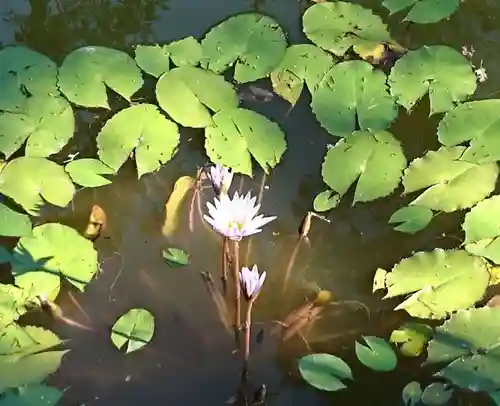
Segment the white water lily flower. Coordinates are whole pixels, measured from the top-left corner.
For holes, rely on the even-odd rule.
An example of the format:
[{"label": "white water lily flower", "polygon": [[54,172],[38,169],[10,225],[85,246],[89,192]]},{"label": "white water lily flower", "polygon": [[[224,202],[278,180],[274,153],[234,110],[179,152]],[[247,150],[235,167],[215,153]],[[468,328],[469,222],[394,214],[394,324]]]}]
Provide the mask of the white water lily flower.
[{"label": "white water lily flower", "polygon": [[261,231],[261,227],[277,218],[276,216],[265,217],[262,215],[256,215],[262,205],[256,204],[256,197],[252,197],[249,191],[245,197],[235,192],[232,200],[227,194],[221,194],[219,198],[214,198],[214,204],[208,202],[207,205],[209,214],[202,217],[219,233],[228,238],[235,241],[239,241],[244,237],[255,234]]},{"label": "white water lily flower", "polygon": [[231,185],[233,178],[234,173],[230,169],[219,164],[216,164],[212,166],[207,174],[212,184],[214,190],[217,195],[223,194],[227,194]]},{"label": "white water lily flower", "polygon": [[247,300],[249,301],[256,298],[260,292],[266,277],[266,272],[264,271],[260,276],[256,265],[255,264],[251,270],[246,267],[242,267],[241,272],[239,273],[241,288]]}]

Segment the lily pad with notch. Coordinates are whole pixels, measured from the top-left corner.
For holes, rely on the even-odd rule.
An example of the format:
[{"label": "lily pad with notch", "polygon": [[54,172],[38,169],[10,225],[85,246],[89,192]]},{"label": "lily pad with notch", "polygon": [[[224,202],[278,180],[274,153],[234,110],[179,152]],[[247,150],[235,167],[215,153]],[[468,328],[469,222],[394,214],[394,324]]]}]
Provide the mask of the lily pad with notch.
[{"label": "lily pad with notch", "polygon": [[126,354],[139,350],[149,343],[153,337],[155,328],[155,322],[154,317],[147,309],[135,308],[128,311],[117,319],[111,330],[111,339],[114,345],[119,349],[124,349]]},{"label": "lily pad with notch", "polygon": [[346,385],[341,381],[347,379],[353,380],[353,377],[351,369],[347,363],[340,358],[326,353],[318,353],[316,354],[312,354],[302,357],[299,361],[299,371],[304,380],[314,387],[324,391],[336,391],[346,388]]},{"label": "lily pad with notch", "polygon": [[162,255],[165,261],[169,266],[174,267],[181,267],[189,265],[190,259],[189,254],[180,248],[170,247],[163,251],[162,250]]},{"label": "lily pad with notch", "polygon": [[384,339],[374,336],[362,336],[367,345],[365,346],[356,341],[355,348],[356,356],[361,363],[369,368],[379,372],[386,372],[394,370],[397,365],[397,356],[391,345]]}]

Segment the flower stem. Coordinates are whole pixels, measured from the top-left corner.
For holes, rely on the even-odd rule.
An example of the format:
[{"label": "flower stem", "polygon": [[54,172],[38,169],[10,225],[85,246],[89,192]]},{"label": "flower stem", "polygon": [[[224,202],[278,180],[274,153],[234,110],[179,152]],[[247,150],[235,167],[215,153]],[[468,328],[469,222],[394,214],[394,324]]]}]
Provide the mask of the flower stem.
[{"label": "flower stem", "polygon": [[240,270],[239,249],[239,241],[233,241],[233,253],[232,264],[234,283],[234,323],[235,335],[237,347],[239,347],[240,342],[239,338],[239,334],[241,327],[241,295],[239,274]]},{"label": "flower stem", "polygon": [[223,287],[223,293],[226,294],[227,290],[227,276],[228,260],[227,262],[228,256],[228,239],[227,237],[223,237],[222,247],[222,251],[221,256],[222,254],[221,263],[222,266],[221,271],[221,279]]},{"label": "flower stem", "polygon": [[248,365],[250,350],[251,323],[252,310],[254,301],[252,298],[248,303],[244,327],[243,356],[243,366],[242,375],[243,373],[242,379],[246,379],[248,375]]}]

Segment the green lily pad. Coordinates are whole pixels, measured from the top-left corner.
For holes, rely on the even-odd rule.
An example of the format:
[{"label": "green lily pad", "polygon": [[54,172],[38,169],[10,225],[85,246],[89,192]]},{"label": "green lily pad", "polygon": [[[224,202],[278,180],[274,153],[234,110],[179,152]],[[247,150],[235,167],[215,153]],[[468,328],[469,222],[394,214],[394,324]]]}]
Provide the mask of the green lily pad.
[{"label": "green lily pad", "polygon": [[26,143],[25,155],[30,156],[46,157],[60,151],[72,137],[75,129],[75,121],[72,108],[63,97],[45,95],[29,97],[26,101],[22,111],[0,113],[0,150],[7,159]]},{"label": "green lily pad", "polygon": [[25,214],[20,213],[11,209],[2,203],[0,203],[0,235],[10,237],[20,237],[30,235],[32,228],[32,224],[30,218]]},{"label": "green lily pad", "polygon": [[353,203],[370,201],[390,194],[398,185],[402,174],[407,162],[400,143],[392,134],[384,131],[374,133],[358,131],[354,133],[349,137],[338,142],[334,147],[329,149],[325,157],[322,168],[322,176],[325,183],[342,197],[357,180]]},{"label": "green lily pad", "polygon": [[68,205],[73,198],[75,191],[74,185],[63,167],[47,159],[38,157],[21,157],[8,162],[6,166],[0,171],[0,193],[11,198],[31,215],[38,215],[40,208],[44,204],[44,200],[58,207],[64,207]]},{"label": "green lily pad", "polygon": [[420,384],[416,381],[412,381],[407,384],[403,389],[402,394],[402,398],[405,406],[415,406],[419,405],[422,391]]},{"label": "green lily pad", "polygon": [[391,272],[387,273],[385,280],[385,284],[387,291],[385,298],[389,298],[404,295],[408,296],[395,310],[405,309],[412,317],[431,319],[441,319],[445,318],[454,311],[471,307],[482,298],[489,284],[490,274],[486,261],[463,250],[448,250],[436,249],[431,252],[419,252],[395,265]]},{"label": "green lily pad", "polygon": [[27,311],[25,305],[28,298],[26,294],[22,289],[12,285],[4,284],[0,284],[0,332],[7,326],[10,325]]},{"label": "green lily pad", "polygon": [[358,129],[375,131],[387,129],[397,116],[397,107],[386,85],[386,75],[380,70],[374,70],[372,65],[364,61],[348,61],[334,65],[321,80],[312,94],[311,107],[318,121],[330,134],[341,137],[349,137],[353,131]]},{"label": "green lily pad", "polygon": [[340,197],[338,194],[334,194],[334,192],[330,190],[325,190],[317,195],[313,201],[313,207],[316,212],[323,212],[328,211],[336,207],[340,202]]},{"label": "green lily pad", "polygon": [[212,162],[221,164],[231,169],[235,172],[252,176],[252,156],[267,173],[279,163],[286,149],[286,142],[285,135],[279,126],[262,115],[253,111],[240,108],[234,108],[221,111],[213,116],[213,125],[205,128],[205,148],[208,156]]},{"label": "green lily pad", "polygon": [[135,60],[137,64],[142,70],[156,78],[160,77],[161,75],[170,70],[170,55],[167,46],[153,45],[138,45],[135,49]]},{"label": "green lily pad", "polygon": [[42,384],[34,384],[32,385],[24,386],[17,388],[17,393],[7,392],[2,400],[0,400],[0,406],[56,406],[64,394],[59,389]]},{"label": "green lily pad", "polygon": [[237,94],[232,85],[225,81],[223,77],[202,69],[193,67],[180,67],[172,70],[161,76],[156,85],[156,95],[160,106],[174,120],[185,127],[203,128],[213,124],[209,110],[216,112],[237,107],[239,102]]},{"label": "green lily pad", "polygon": [[433,211],[426,207],[415,205],[410,205],[402,208],[393,213],[388,222],[390,224],[394,224],[401,223],[393,228],[396,230],[405,233],[414,234],[424,229],[431,221],[433,217]]},{"label": "green lily pad", "polygon": [[441,20],[446,19],[452,15],[458,8],[461,0],[448,0],[444,1],[440,0],[383,0],[382,5],[389,10],[391,14],[393,14],[408,8],[411,8],[402,21],[405,21],[422,24],[436,23]]},{"label": "green lily pad", "polygon": [[114,345],[120,350],[126,344],[125,352],[129,353],[140,349],[150,342],[154,334],[155,324],[154,317],[148,310],[136,308],[130,310],[121,316],[114,324],[111,331],[111,339]]},{"label": "green lily pad", "polygon": [[430,151],[425,155],[412,161],[404,173],[403,182],[405,195],[423,189],[427,189],[410,204],[423,206],[436,211],[450,212],[471,207],[491,194],[494,190],[499,171],[496,163],[476,164],[463,159],[463,154],[466,148],[461,146],[443,147],[436,151]]},{"label": "green lily pad", "polygon": [[397,61],[391,71],[389,82],[391,93],[399,104],[409,110],[426,94],[429,93],[430,103],[430,114],[442,113],[452,109],[460,102],[464,101],[475,92],[477,85],[477,80],[470,62],[458,51],[452,48],[444,46],[424,46],[417,50],[408,52]]},{"label": "green lily pad", "polygon": [[240,83],[251,82],[266,77],[279,65],[285,54],[287,46],[286,38],[282,29],[278,23],[270,17],[255,13],[246,13],[231,17],[210,30],[201,42],[203,57],[201,61],[201,66],[219,74],[227,70],[230,66],[234,66],[234,79]]},{"label": "green lily pad", "polygon": [[177,67],[190,66],[195,66],[201,61],[203,54],[203,50],[201,44],[194,37],[190,36],[177,41],[175,41],[167,45],[168,52],[172,61]]},{"label": "green lily pad", "polygon": [[84,187],[97,187],[106,185],[111,183],[112,181],[101,175],[114,175],[116,172],[98,159],[88,158],[79,159],[69,162],[65,167],[66,172],[69,174],[74,183]]},{"label": "green lily pad", "polygon": [[180,137],[177,124],[169,120],[161,114],[155,105],[149,104],[139,104],[122,110],[110,119],[104,126],[98,135],[97,140],[99,159],[116,173],[134,151],[135,159],[139,178],[144,174],[156,171],[164,164],[173,158],[178,146]]},{"label": "green lily pad", "polygon": [[335,391],[347,388],[341,380],[353,379],[352,371],[346,362],[333,355],[322,353],[318,353],[302,357],[299,361],[299,371],[304,380],[314,387],[321,390],[328,391]]},{"label": "green lily pad", "polygon": [[342,56],[352,47],[357,54],[364,54],[368,49],[372,49],[375,45],[391,41],[391,37],[387,28],[380,17],[376,15],[369,9],[364,8],[360,5],[339,1],[333,2],[323,2],[310,6],[303,15],[303,29],[305,34],[313,43],[322,48],[333,53],[338,56]]},{"label": "green lily pad", "polygon": [[189,255],[183,250],[178,248],[169,248],[161,252],[163,257],[167,264],[173,267],[179,267],[188,265],[190,261]]},{"label": "green lily pad", "polygon": [[77,49],[66,56],[59,71],[59,88],[69,101],[84,107],[98,107],[109,108],[106,86],[130,102],[133,94],[139,90],[143,84],[141,72],[133,59],[127,54],[119,50],[97,46],[86,46]]},{"label": "green lily pad", "polygon": [[446,379],[459,387],[470,390],[492,392],[500,390],[500,356],[500,308],[483,307],[459,311],[451,316],[444,324],[436,328],[436,333],[428,348],[428,357],[425,364],[445,363],[447,365],[435,375]]},{"label": "green lily pad", "polygon": [[0,99],[0,110],[15,112],[24,111],[26,102],[28,100],[26,92],[32,96],[45,96],[58,94],[57,81],[57,65],[50,59],[44,55],[22,46],[11,46],[0,49],[0,93],[2,96]]},{"label": "green lily pad", "polygon": [[281,63],[270,75],[274,92],[276,93],[293,105],[297,102],[305,84],[312,94],[318,85],[329,70],[337,61],[332,55],[313,45],[309,44],[298,44],[290,46],[287,50],[284,58]]},{"label": "green lily pad", "polygon": [[368,346],[365,346],[356,341],[355,348],[356,356],[361,363],[369,368],[379,372],[384,372],[391,371],[397,367],[397,356],[390,344],[387,343],[384,339],[373,336],[362,336]]},{"label": "green lily pad", "polygon": [[427,386],[424,390],[421,396],[421,401],[424,405],[429,406],[438,406],[446,404],[453,396],[453,388],[449,388],[448,385],[438,382],[434,382]]},{"label": "green lily pad", "polygon": [[416,357],[421,354],[425,346],[432,337],[433,333],[432,328],[425,324],[413,322],[408,322],[392,332],[389,340],[391,343],[400,344],[400,351],[402,355],[409,357]]}]

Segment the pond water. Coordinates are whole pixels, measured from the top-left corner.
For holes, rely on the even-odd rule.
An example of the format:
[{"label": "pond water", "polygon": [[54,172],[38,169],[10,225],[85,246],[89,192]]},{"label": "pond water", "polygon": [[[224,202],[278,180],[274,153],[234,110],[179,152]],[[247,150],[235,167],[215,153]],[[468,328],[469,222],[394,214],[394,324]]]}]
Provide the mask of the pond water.
[{"label": "pond water", "polygon": [[[313,197],[323,189],[319,168],[327,145],[336,141],[321,128],[310,111],[308,96],[304,93],[296,107],[288,113],[289,106],[277,96],[265,103],[245,99],[245,104],[277,122],[287,134],[288,152],[269,178],[257,170],[253,179],[244,177],[241,188],[262,194],[263,211],[278,218],[247,246],[243,246],[244,263],[268,270],[268,281],[255,307],[250,382],[256,388],[264,383],[269,390],[268,404],[278,406],[343,404],[362,405],[401,405],[401,389],[411,380],[430,376],[418,366],[422,360],[402,360],[395,373],[377,373],[356,366],[353,344],[362,334],[386,337],[406,316],[391,311],[392,304],[370,293],[374,271],[379,267],[388,268],[416,250],[455,247],[459,236],[458,215],[440,217],[416,236],[401,235],[386,224],[389,216],[409,199],[393,197],[351,207],[348,196],[329,216],[330,224],[315,218],[309,236],[310,244],[301,243],[290,269],[289,263],[297,241],[297,228],[311,206]],[[165,218],[164,207],[176,180],[183,175],[194,176],[197,166],[205,163],[201,130],[183,130],[181,152],[160,171],[137,180],[134,166],[126,164],[112,186],[80,191],[68,209],[46,211],[42,220],[59,221],[83,231],[93,204],[101,206],[108,215],[108,226],[96,245],[100,254],[101,272],[83,295],[73,294],[78,305],[65,293],[59,301],[67,317],[91,327],[87,330],[48,320],[42,322],[68,340],[71,351],[49,384],[68,389],[60,405],[134,405],[143,400],[151,404],[222,405],[235,396],[239,383],[240,355],[234,352],[233,338],[223,326],[199,272],[206,271],[218,278],[220,241],[207,231],[196,213],[193,233],[187,225],[188,203],[183,207],[182,228],[170,239],[161,234]],[[83,45],[102,45],[128,50],[136,43],[163,43],[191,35],[199,38],[213,25],[238,12],[256,10],[271,15],[283,26],[291,43],[307,42],[301,31],[301,16],[307,4],[294,0],[122,0],[3,0],[0,4],[0,44],[24,44],[60,62],[71,50]],[[424,44],[444,44],[458,48],[472,44],[476,51],[472,61],[487,68],[488,80],[479,86],[479,98],[493,95],[500,87],[498,44],[500,40],[500,6],[493,0],[466,0],[450,20],[426,27],[398,23],[400,16],[388,18],[378,1],[357,2],[375,10],[389,22],[395,38],[408,48],[416,48]],[[348,389],[327,395],[308,386],[296,374],[296,360],[310,351],[299,336],[283,343],[268,334],[273,323],[301,304],[317,287],[331,290],[338,301],[361,301],[371,310],[369,319],[366,312],[345,304],[323,314],[306,337],[312,350],[336,353],[352,365],[355,379]],[[156,333],[151,343],[142,350],[124,357],[109,341],[109,328],[120,315],[131,307],[146,307],[156,316]],[[403,142],[409,160],[437,146],[434,135],[438,118],[428,119],[428,100],[423,101],[408,118],[403,112],[390,130]],[[95,152],[94,137],[105,115],[83,113],[79,115],[77,136],[61,155],[81,150],[83,155]],[[192,255],[192,263],[184,269],[171,269],[162,261],[161,250],[169,246],[180,246]],[[203,202],[214,197],[209,188],[203,190]],[[254,339],[263,329],[263,341]],[[241,88],[242,95],[248,94],[248,88]],[[264,80],[259,86],[270,88]],[[461,405],[473,404],[463,399]]]}]

